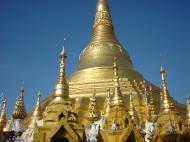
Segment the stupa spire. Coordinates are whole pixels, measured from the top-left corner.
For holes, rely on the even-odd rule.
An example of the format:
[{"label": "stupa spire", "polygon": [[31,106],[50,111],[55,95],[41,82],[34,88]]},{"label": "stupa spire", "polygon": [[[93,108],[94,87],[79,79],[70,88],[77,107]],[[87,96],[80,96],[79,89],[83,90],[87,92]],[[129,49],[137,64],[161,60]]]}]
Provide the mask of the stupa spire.
[{"label": "stupa spire", "polygon": [[169,92],[168,92],[166,79],[164,67],[161,65],[160,70],[162,85],[162,95],[161,110],[162,108],[161,112],[167,112],[171,111],[173,107],[172,104],[171,100],[170,99]]},{"label": "stupa spire", "polygon": [[108,4],[106,0],[98,0],[96,8],[96,11],[94,23],[93,36],[91,42],[107,41],[111,42],[110,41],[117,43],[119,43],[118,40],[117,40],[113,30],[112,20],[111,17]]},{"label": "stupa spire", "polygon": [[134,101],[133,103],[132,93],[130,93],[130,97],[129,106],[129,115],[130,115],[132,120],[133,120],[136,124],[138,119],[136,111],[134,107]]},{"label": "stupa spire", "polygon": [[110,103],[111,105],[110,98],[110,89],[108,89],[107,92],[107,96],[104,103],[104,115],[107,116],[108,116],[108,115],[110,111]]},{"label": "stupa spire", "polygon": [[40,101],[41,96],[41,92],[38,92],[37,97],[36,106],[33,112],[33,117],[32,115],[31,121],[29,127],[30,128],[34,128],[36,126],[36,122],[41,119],[42,113],[41,115]]},{"label": "stupa spire", "polygon": [[124,103],[123,98],[119,84],[118,68],[117,61],[116,62],[116,57],[114,57],[113,67],[114,79],[113,77],[114,87],[113,96],[111,100],[111,106],[124,106]]},{"label": "stupa spire", "polygon": [[21,88],[20,91],[20,95],[17,97],[14,109],[12,113],[12,117],[15,119],[24,119],[26,116],[26,112],[24,102],[24,88]]},{"label": "stupa spire", "polygon": [[66,60],[65,48],[63,47],[60,53],[60,67],[58,80],[56,85],[55,86],[54,90],[55,92],[55,97],[68,97],[68,87],[65,74],[65,58]]},{"label": "stupa spire", "polygon": [[0,117],[0,132],[3,131],[3,130],[6,126],[7,119],[6,118],[6,107],[7,101],[5,97],[5,100],[3,102],[2,109]]}]

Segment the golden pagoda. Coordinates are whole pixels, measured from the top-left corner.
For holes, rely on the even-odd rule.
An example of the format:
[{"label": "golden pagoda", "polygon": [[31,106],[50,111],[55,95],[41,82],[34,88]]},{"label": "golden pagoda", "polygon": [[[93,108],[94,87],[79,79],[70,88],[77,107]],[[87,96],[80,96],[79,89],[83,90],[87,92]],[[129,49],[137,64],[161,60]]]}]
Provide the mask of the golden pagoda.
[{"label": "golden pagoda", "polygon": [[[172,141],[176,140],[176,142],[180,141],[180,137],[183,135],[185,130],[184,123],[183,119],[178,112],[176,112],[175,108],[174,108],[172,100],[170,96],[167,88],[167,84],[165,75],[165,71],[162,65],[160,69],[160,70],[162,85],[162,95],[161,110],[156,123],[157,123],[155,130],[154,139],[155,142],[162,140],[163,142],[166,141]],[[177,140],[178,138],[178,141]]]},{"label": "golden pagoda", "polygon": [[[138,93],[138,91],[133,85],[133,80],[136,80],[137,84],[144,80],[144,77],[137,71],[133,67],[132,62],[128,53],[126,49],[122,47],[122,46],[115,35],[109,8],[108,4],[106,0],[98,0],[96,8],[96,12],[95,16],[92,36],[90,41],[87,46],[81,53],[79,57],[79,61],[77,69],[68,79],[69,85],[69,96],[74,99],[77,99],[80,103],[78,108],[79,122],[82,124],[86,124],[86,116],[88,112],[88,105],[82,105],[88,103],[88,100],[91,96],[91,88],[94,88],[96,91],[96,98],[99,103],[98,108],[101,113],[104,107],[104,101],[107,95],[107,88],[112,92],[113,84],[113,73],[112,68],[113,58],[116,57],[118,64],[118,70],[120,77],[120,88],[123,93],[126,100],[128,100],[130,92],[133,92],[134,104],[139,114],[140,119],[145,121],[147,117],[147,111],[148,109],[146,103],[146,97],[143,95]],[[159,103],[159,88],[152,84],[154,94],[154,96]],[[147,82],[145,85],[151,84],[150,82],[146,81]]]},{"label": "golden pagoda", "polygon": [[[98,142],[131,142],[135,141],[140,142],[161,142],[174,140],[172,138],[182,139],[183,135],[186,133],[190,123],[190,106],[189,99],[187,99],[187,112],[185,124],[183,119],[185,106],[173,100],[168,91],[167,86],[164,67],[163,69],[162,65],[160,70],[162,85],[161,89],[145,79],[134,67],[127,51],[120,43],[115,35],[109,8],[108,4],[106,0],[98,0],[97,3],[92,36],[90,41],[80,54],[77,70],[67,80],[65,76],[65,64],[66,56],[64,46],[60,54],[60,66],[58,80],[51,94],[44,100],[40,101],[40,92],[38,95],[36,106],[32,112],[28,113],[26,118],[23,96],[24,90],[21,90],[21,95],[17,97],[16,103],[12,115],[13,120],[17,120],[24,119],[24,127],[26,130],[23,134],[23,139],[33,142],[55,142],[59,141],[84,142],[90,140],[94,140]],[[94,91],[92,96],[92,89]]]},{"label": "golden pagoda", "polygon": [[119,79],[118,70],[118,66],[116,60],[116,58],[114,58],[114,62],[113,66],[114,76],[113,78],[114,84],[113,94],[111,98],[111,110],[108,115],[105,119],[105,122],[101,131],[101,134],[103,138],[104,142],[111,142],[109,141],[116,142],[126,142],[134,141],[143,142],[143,139],[140,134],[136,127],[136,124],[132,122],[132,120],[127,110],[125,105],[123,96],[120,89]]},{"label": "golden pagoda", "polygon": [[[143,86],[146,88],[151,85],[152,87],[152,92],[155,104],[156,104],[155,108],[159,110],[160,98],[160,89],[148,81],[144,81],[144,77],[137,71],[133,67],[132,62],[126,49],[121,46],[114,33],[114,28],[112,22],[108,4],[106,0],[98,0],[96,8],[96,11],[93,29],[92,37],[86,48],[81,52],[79,59],[78,67],[76,71],[69,77],[68,82],[69,90],[65,96],[69,96],[74,104],[75,108],[74,108],[78,115],[78,122],[82,125],[88,124],[88,119],[86,119],[88,115],[88,108],[89,98],[91,98],[92,88],[96,91],[96,101],[98,102],[97,109],[99,112],[103,112],[104,106],[104,101],[107,95],[107,89],[110,89],[112,93],[114,84],[113,81],[113,73],[112,68],[113,58],[116,57],[118,64],[118,72],[120,76],[120,89],[124,96],[124,100],[126,101],[127,105],[129,105],[129,97],[128,97],[131,92],[133,93],[133,101],[135,109],[138,113],[138,116],[141,121],[146,122],[147,118],[148,107],[147,102],[147,96],[143,92],[142,82],[144,83]],[[57,89],[50,94],[46,99],[41,102],[41,108],[43,112],[46,110],[46,107],[55,95],[55,91],[61,93],[61,82],[64,80],[60,80],[56,87]],[[176,102],[174,104],[178,109],[179,112],[184,114],[184,106]],[[29,125],[30,119],[31,114],[25,120],[25,125]]]},{"label": "golden pagoda", "polygon": [[69,141],[77,142],[81,141],[82,138],[83,140],[83,135],[84,129],[77,124],[78,118],[77,119],[77,115],[73,110],[73,108],[71,100],[69,99],[69,95],[68,93],[69,87],[66,80],[65,75],[65,60],[66,56],[65,52],[63,48],[60,54],[60,68],[59,77],[56,85],[55,86],[53,94],[54,94],[49,103],[46,107],[45,111],[43,113],[43,123],[39,126],[38,126],[36,139],[35,137],[34,142],[49,142],[62,140]]}]

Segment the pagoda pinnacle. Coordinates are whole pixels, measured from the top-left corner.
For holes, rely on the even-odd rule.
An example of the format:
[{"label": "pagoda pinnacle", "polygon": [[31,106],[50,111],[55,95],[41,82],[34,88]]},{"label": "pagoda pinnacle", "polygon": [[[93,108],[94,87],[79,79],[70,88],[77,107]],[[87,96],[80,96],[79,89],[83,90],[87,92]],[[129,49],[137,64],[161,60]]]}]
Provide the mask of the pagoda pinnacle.
[{"label": "pagoda pinnacle", "polygon": [[133,103],[132,93],[130,93],[130,97],[129,106],[129,115],[130,115],[132,120],[133,120],[136,124],[138,119],[136,111],[134,107],[134,101]]},{"label": "pagoda pinnacle", "polygon": [[6,104],[7,102],[5,97],[5,100],[3,102],[2,111],[0,117],[0,132],[2,132],[6,125],[7,120],[6,117]]},{"label": "pagoda pinnacle", "polygon": [[108,115],[110,111],[110,103],[111,105],[110,100],[110,89],[108,89],[107,92],[107,96],[104,103],[104,115],[107,116],[108,116]]},{"label": "pagoda pinnacle", "polygon": [[24,102],[24,88],[21,88],[20,93],[21,94],[17,97],[14,109],[12,113],[12,117],[15,119],[24,119],[26,116],[26,112]]},{"label": "pagoda pinnacle", "polygon": [[36,107],[35,107],[32,118],[31,117],[31,122],[29,126],[29,128],[34,128],[36,125],[36,121],[40,120],[41,118],[41,113],[40,104],[41,92],[38,92],[37,97]]},{"label": "pagoda pinnacle", "polygon": [[116,57],[114,57],[113,68],[114,76],[113,80],[114,84],[114,87],[113,96],[111,100],[111,106],[124,106],[124,103],[123,98],[119,84],[118,68],[117,61],[116,62]]},{"label": "pagoda pinnacle", "polygon": [[171,100],[170,99],[169,92],[168,92],[166,80],[164,67],[161,65],[160,71],[162,84],[162,95],[161,110],[162,108],[161,112],[170,112],[168,111],[172,110],[173,106]]},{"label": "pagoda pinnacle", "polygon": [[60,67],[59,76],[57,84],[56,84],[54,89],[55,93],[55,97],[68,97],[68,87],[65,75],[65,62],[66,56],[64,47],[63,47],[60,53]]},{"label": "pagoda pinnacle", "polygon": [[98,0],[96,8],[96,13],[94,23],[94,27],[93,25],[94,29],[93,36],[91,40],[91,42],[110,41],[108,42],[112,41],[111,42],[119,43],[114,33],[113,28],[112,21],[110,13],[108,4],[107,4],[106,0]]},{"label": "pagoda pinnacle", "polygon": [[189,129],[190,131],[190,100],[188,95],[186,98],[186,118],[185,122],[187,129]]},{"label": "pagoda pinnacle", "polygon": [[106,25],[112,27],[113,27],[112,24],[112,22],[111,17],[109,11],[109,7],[106,1],[107,0],[98,0],[97,6],[96,8],[96,12],[94,24],[94,28],[97,26],[102,25]]}]

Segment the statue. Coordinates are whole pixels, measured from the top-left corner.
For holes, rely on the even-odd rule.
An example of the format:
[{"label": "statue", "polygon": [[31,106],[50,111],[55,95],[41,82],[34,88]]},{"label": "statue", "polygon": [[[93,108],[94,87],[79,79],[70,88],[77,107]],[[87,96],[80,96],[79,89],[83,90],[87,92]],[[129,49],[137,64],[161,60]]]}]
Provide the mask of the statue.
[{"label": "statue", "polygon": [[155,127],[155,123],[153,122],[146,121],[145,126],[145,133],[146,133],[144,138],[145,142],[151,142],[151,139],[154,132]]},{"label": "statue", "polygon": [[99,133],[100,125],[95,122],[91,123],[86,129],[86,132],[87,142],[97,142],[97,138]]},{"label": "statue", "polygon": [[169,122],[168,131],[170,134],[174,134],[175,133],[175,129],[172,124],[173,123]]},{"label": "statue", "polygon": [[118,125],[115,120],[113,120],[111,129],[114,131],[118,130],[119,129]]}]

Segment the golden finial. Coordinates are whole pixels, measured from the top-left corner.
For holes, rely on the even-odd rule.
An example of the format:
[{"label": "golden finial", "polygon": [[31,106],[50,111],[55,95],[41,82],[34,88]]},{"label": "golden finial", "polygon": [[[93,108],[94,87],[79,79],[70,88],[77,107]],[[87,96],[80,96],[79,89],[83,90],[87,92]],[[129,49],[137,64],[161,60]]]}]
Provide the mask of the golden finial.
[{"label": "golden finial", "polygon": [[3,100],[3,105],[0,118],[0,132],[4,131],[3,130],[6,126],[7,119],[6,118],[6,106],[7,102],[6,97],[4,101]]},{"label": "golden finial", "polygon": [[119,84],[118,68],[117,61],[116,62],[116,57],[114,57],[113,67],[114,77],[113,76],[114,87],[113,96],[111,100],[111,106],[124,106],[123,96],[122,95]]},{"label": "golden finial", "polygon": [[188,95],[186,98],[186,118],[185,122],[187,129],[189,129],[190,131],[190,100]]},{"label": "golden finial", "polygon": [[130,115],[132,120],[136,123],[137,123],[138,117],[136,111],[134,107],[134,104],[132,96],[132,92],[130,93],[129,106],[129,115]]},{"label": "golden finial", "polygon": [[173,106],[172,105],[172,101],[171,103],[170,97],[168,92],[166,80],[164,67],[161,65],[160,70],[162,85],[162,98],[161,107],[162,111],[161,109],[162,112],[167,112],[171,110],[172,110]]},{"label": "golden finial", "polygon": [[41,119],[41,114],[42,116],[41,111],[40,104],[41,92],[38,92],[37,97],[36,106],[33,112],[33,116],[31,118],[31,122],[29,126],[29,128],[34,128],[36,126],[36,122]]},{"label": "golden finial", "polygon": [[63,97],[67,98],[68,96],[68,87],[65,75],[65,62],[66,56],[64,47],[63,47],[60,53],[60,67],[59,76],[57,84],[56,84],[54,89],[55,93],[55,97]]},{"label": "golden finial", "polygon": [[15,119],[24,119],[26,116],[26,112],[24,102],[24,88],[21,88],[20,93],[21,94],[17,97],[14,109],[12,113],[12,117]]},{"label": "golden finial", "polygon": [[107,116],[108,116],[108,115],[110,111],[110,103],[111,105],[110,98],[110,89],[108,89],[107,92],[107,96],[104,103],[104,115]]},{"label": "golden finial", "polygon": [[[106,25],[112,27],[112,22],[111,17],[109,13],[109,7],[106,1],[107,0],[98,0],[97,6],[96,9],[96,14],[95,18],[94,27],[101,25]],[[103,15],[103,14],[105,15],[100,17],[100,15]]]},{"label": "golden finial", "polygon": [[93,28],[94,26],[93,35],[91,41],[91,43],[104,41],[108,41],[113,42],[119,44],[119,43],[114,33],[112,22],[112,21],[109,9],[108,2],[107,4],[106,0],[98,0],[96,8],[96,12],[95,17],[94,24]]},{"label": "golden finial", "polygon": [[98,119],[98,114],[96,106],[96,100],[95,96],[96,94],[95,89],[92,96],[90,99],[88,113],[88,120],[91,121],[97,121]]}]

